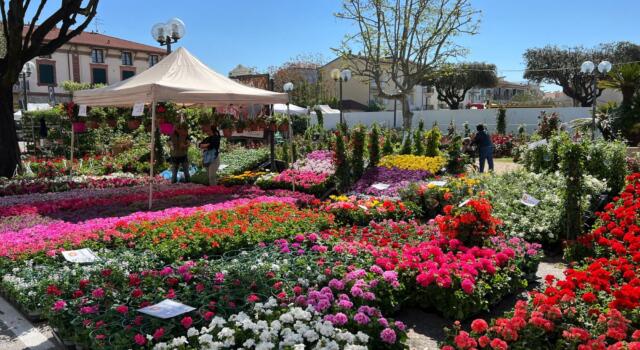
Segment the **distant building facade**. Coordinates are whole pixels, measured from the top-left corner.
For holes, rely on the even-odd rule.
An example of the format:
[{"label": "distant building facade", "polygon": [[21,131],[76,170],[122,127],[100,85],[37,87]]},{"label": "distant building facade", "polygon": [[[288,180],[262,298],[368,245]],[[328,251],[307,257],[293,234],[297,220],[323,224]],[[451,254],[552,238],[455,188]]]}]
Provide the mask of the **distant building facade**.
[{"label": "distant building facade", "polygon": [[492,104],[510,104],[515,96],[526,94],[542,97],[543,93],[539,85],[532,82],[518,83],[506,81],[501,77],[496,87],[492,88],[473,88],[468,91],[463,102],[461,108],[465,108],[470,105],[484,104],[488,102]]},{"label": "distant building facade", "polygon": [[[84,83],[98,83],[110,85],[131,77],[145,70],[159,62],[167,54],[164,49],[102,34],[91,32],[83,32],[62,46],[51,55],[37,57],[31,61],[35,65],[36,69],[27,80],[28,101],[34,103],[51,102],[52,97],[57,103],[70,100],[71,96],[59,85],[66,80]],[[23,86],[22,80],[14,86],[14,101],[19,104],[22,100]],[[55,29],[46,35],[45,41],[55,38],[59,31]]]}]

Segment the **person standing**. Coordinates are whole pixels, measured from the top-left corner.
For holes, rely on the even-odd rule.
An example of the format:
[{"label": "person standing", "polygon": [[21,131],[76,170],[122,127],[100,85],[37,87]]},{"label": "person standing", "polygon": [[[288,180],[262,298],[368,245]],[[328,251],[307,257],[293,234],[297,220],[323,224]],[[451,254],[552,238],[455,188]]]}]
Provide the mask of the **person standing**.
[{"label": "person standing", "polygon": [[46,146],[46,142],[48,134],[48,128],[44,117],[40,117],[39,122],[39,139],[40,147],[43,148]]},{"label": "person standing", "polygon": [[484,165],[486,159],[489,167],[489,171],[493,172],[494,168],[493,157],[493,152],[494,148],[490,136],[487,132],[483,124],[476,125],[477,132],[474,138],[473,142],[477,147],[479,151],[479,171],[480,173],[484,172]]},{"label": "person standing", "polygon": [[203,150],[203,161],[204,165],[207,169],[207,173],[210,187],[217,184],[217,171],[220,165],[220,161],[219,152],[221,137],[216,125],[212,125],[205,130],[207,137],[199,144],[199,148]]},{"label": "person standing", "polygon": [[187,127],[181,123],[171,135],[170,140],[171,146],[171,150],[172,178],[171,182],[176,184],[179,168],[181,167],[184,174],[185,182],[190,182],[190,175],[189,170],[190,164],[188,158],[188,152],[190,141]]}]

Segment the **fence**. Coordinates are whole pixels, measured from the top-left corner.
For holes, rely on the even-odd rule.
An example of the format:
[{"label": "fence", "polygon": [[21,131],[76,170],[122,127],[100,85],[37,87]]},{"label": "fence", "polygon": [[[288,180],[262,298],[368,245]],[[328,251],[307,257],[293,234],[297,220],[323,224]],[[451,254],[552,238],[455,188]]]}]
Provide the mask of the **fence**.
[{"label": "fence", "polygon": [[[472,110],[466,109],[464,110],[430,110],[414,111],[413,120],[413,127],[417,126],[419,120],[423,120],[428,129],[436,122],[441,129],[446,129],[451,121],[453,120],[458,130],[462,129],[464,123],[468,122],[472,130],[477,124],[484,123],[490,131],[495,131],[498,109]],[[563,124],[578,118],[586,118],[591,116],[591,107],[563,107],[561,108],[512,108],[506,110],[507,132],[516,132],[520,125],[524,125],[529,134],[537,129],[539,113],[544,110],[548,113],[557,112]],[[375,122],[386,127],[394,127],[394,111],[383,111],[381,112],[351,112],[345,113],[345,119],[348,125],[352,126],[360,123],[369,126]],[[334,129],[339,121],[339,114],[324,114],[324,126],[328,129]],[[396,111],[396,127],[402,127],[402,111]],[[311,123],[316,124],[316,118],[312,115]]]}]

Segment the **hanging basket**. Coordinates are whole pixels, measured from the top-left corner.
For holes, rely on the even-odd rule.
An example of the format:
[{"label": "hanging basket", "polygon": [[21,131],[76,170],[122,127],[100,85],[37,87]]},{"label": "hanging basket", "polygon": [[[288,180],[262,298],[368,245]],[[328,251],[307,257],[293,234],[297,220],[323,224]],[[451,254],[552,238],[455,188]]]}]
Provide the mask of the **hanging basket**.
[{"label": "hanging basket", "polygon": [[174,129],[174,125],[172,123],[168,123],[164,122],[159,124],[159,128],[161,133],[165,135],[170,135],[173,133]]},{"label": "hanging basket", "polygon": [[128,127],[130,130],[134,130],[138,129],[141,124],[141,120],[137,119],[129,119],[127,123]]},{"label": "hanging basket", "polygon": [[74,133],[82,133],[86,132],[86,123],[83,121],[74,121],[76,122],[72,122],[72,129]]},{"label": "hanging basket", "polygon": [[289,127],[287,123],[283,123],[285,124],[282,124],[278,127],[279,131],[283,132],[287,132],[289,129]]},{"label": "hanging basket", "polygon": [[223,129],[223,136],[227,138],[230,138],[231,137],[233,133],[233,129]]}]

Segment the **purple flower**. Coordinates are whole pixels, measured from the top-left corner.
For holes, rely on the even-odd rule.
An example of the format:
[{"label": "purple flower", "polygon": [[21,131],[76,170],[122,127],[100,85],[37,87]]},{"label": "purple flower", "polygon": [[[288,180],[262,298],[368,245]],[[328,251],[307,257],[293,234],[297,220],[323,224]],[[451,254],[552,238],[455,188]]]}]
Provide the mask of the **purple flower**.
[{"label": "purple flower", "polygon": [[334,320],[333,324],[336,325],[343,325],[347,323],[348,321],[348,317],[343,313],[339,312],[334,315]]},{"label": "purple flower", "polygon": [[381,318],[378,319],[379,324],[383,326],[384,327],[388,327],[388,325],[389,325],[387,320],[386,319],[381,317]]},{"label": "purple flower", "polygon": [[338,302],[338,306],[341,308],[346,309],[350,309],[353,307],[353,303],[348,300],[341,300]]},{"label": "purple flower", "polygon": [[386,343],[391,344],[395,343],[396,339],[396,335],[395,331],[389,328],[385,328],[380,334],[380,337],[382,341]]},{"label": "purple flower", "polygon": [[397,279],[398,277],[397,272],[393,271],[385,271],[383,274],[383,278],[384,278],[386,282],[391,283],[398,280]]},{"label": "purple flower", "polygon": [[365,325],[369,323],[370,321],[370,319],[366,314],[359,312],[355,314],[354,319],[359,325]]},{"label": "purple flower", "polygon": [[351,289],[350,291],[351,293],[354,297],[358,297],[362,296],[364,292],[362,290],[360,287],[354,285]]},{"label": "purple flower", "polygon": [[399,321],[395,321],[395,325],[400,331],[404,331],[406,329],[406,325],[403,322]]},{"label": "purple flower", "polygon": [[343,282],[339,280],[335,279],[332,279],[328,284],[330,288],[337,290],[343,290],[345,286]]}]

